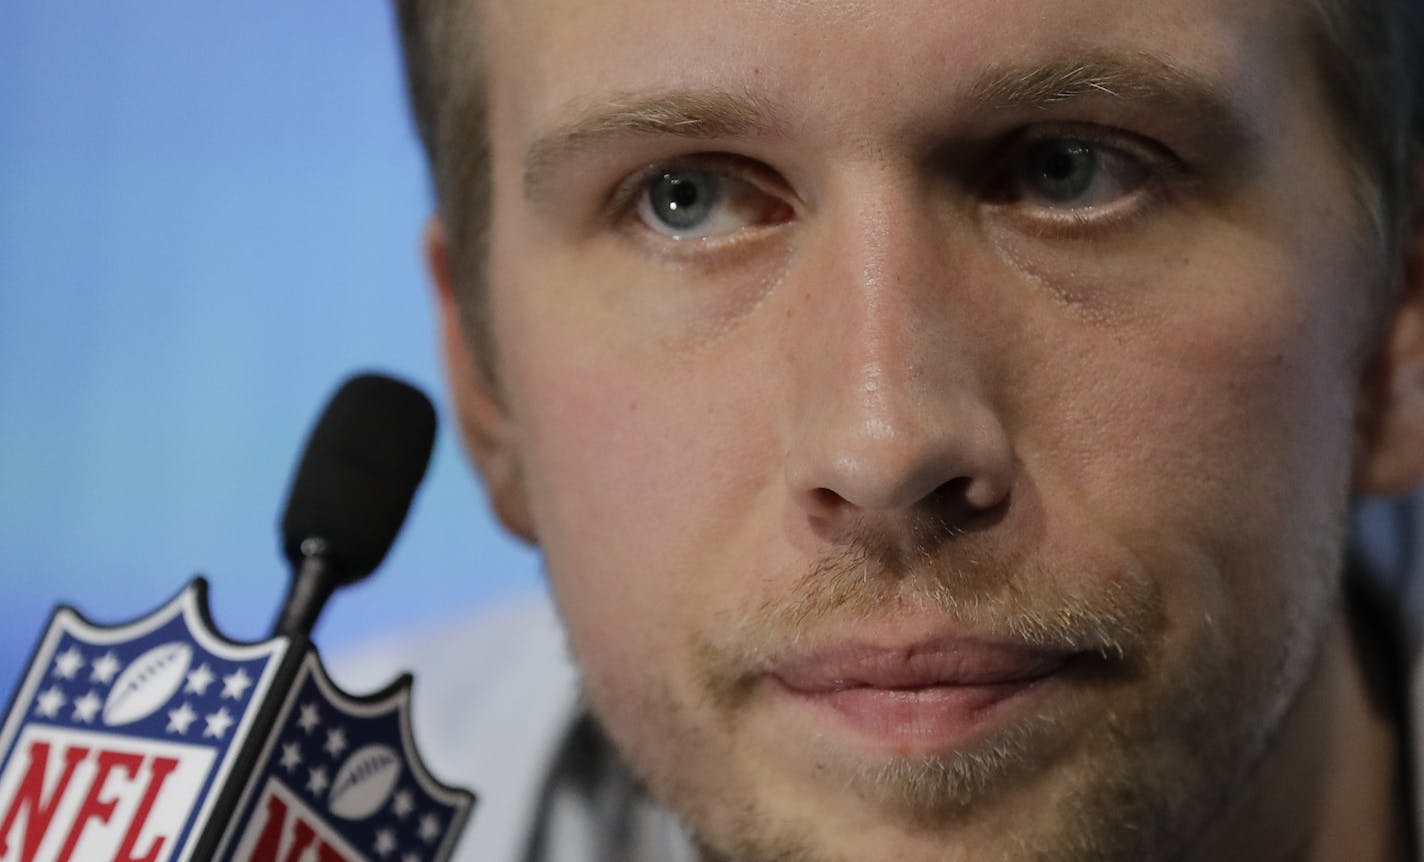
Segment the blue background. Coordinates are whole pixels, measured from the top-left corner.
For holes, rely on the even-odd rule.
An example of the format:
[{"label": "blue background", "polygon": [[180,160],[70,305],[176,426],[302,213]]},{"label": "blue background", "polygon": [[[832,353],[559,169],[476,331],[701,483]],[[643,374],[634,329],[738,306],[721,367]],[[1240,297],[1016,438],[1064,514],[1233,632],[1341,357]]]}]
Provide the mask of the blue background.
[{"label": "blue background", "polygon": [[432,199],[405,105],[391,11],[383,0],[264,0],[217,4],[157,0],[86,3],[0,2],[0,698],[7,699],[54,604],[68,601],[97,622],[120,622],[156,609],[198,571],[210,577],[214,616],[224,634],[241,640],[265,637],[287,582],[275,526],[296,457],[318,409],[341,378],[355,369],[377,368],[411,379],[435,397],[444,423],[429,477],[382,572],[333,600],[316,632],[323,651],[343,650],[379,632],[422,625],[538,586],[537,558],[500,534],[454,437],[436,353],[432,309],[417,242]]}]

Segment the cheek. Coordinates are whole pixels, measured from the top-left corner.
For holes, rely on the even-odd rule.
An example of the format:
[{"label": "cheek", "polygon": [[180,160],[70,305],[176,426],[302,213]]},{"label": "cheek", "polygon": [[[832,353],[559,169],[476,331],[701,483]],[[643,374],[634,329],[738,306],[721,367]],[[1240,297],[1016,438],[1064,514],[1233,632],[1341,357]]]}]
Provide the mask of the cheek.
[{"label": "cheek", "polygon": [[1338,319],[1343,263],[1242,255],[1238,259],[1275,262],[1267,266],[1222,268],[1229,278],[1187,261],[1172,286],[1174,296],[1118,339],[1083,330],[1059,339],[1022,372],[1021,399],[1011,408],[1022,416],[1056,416],[1053,422],[1030,424],[1023,455],[1062,524],[1078,517],[1062,508],[1077,506],[1123,543],[1168,592],[1176,637],[1197,637],[1208,624],[1236,648],[1256,654],[1292,639],[1283,633],[1305,608],[1315,615],[1334,583],[1338,543],[1347,500],[1354,389],[1349,328]]},{"label": "cheek", "polygon": [[[765,411],[752,409],[736,369],[715,362],[673,372],[646,365],[569,333],[555,344],[529,345],[530,355],[544,358],[521,371],[523,399],[518,412],[530,499],[550,582],[583,677],[585,695],[618,746],[657,788],[674,784],[691,748],[708,754],[704,773],[734,760],[698,705],[704,696],[685,646],[692,632],[716,623],[717,607],[738,596],[737,579],[748,576],[752,529],[760,519],[745,517],[765,496],[764,478],[772,468],[755,423],[769,421]],[[558,329],[556,322],[545,317],[547,332]]]},{"label": "cheek", "polygon": [[671,675],[655,666],[675,661],[668,646],[684,641],[688,625],[701,619],[717,596],[736,591],[732,583],[745,570],[747,533],[758,521],[746,515],[767,500],[766,476],[775,475],[772,415],[759,402],[744,361],[702,353],[692,358],[629,348],[612,329],[619,321],[595,311],[572,315],[543,308],[537,325],[523,325],[508,364],[512,404],[531,509],[553,588],[586,673],[606,676],[599,685],[637,687],[636,676]]}]

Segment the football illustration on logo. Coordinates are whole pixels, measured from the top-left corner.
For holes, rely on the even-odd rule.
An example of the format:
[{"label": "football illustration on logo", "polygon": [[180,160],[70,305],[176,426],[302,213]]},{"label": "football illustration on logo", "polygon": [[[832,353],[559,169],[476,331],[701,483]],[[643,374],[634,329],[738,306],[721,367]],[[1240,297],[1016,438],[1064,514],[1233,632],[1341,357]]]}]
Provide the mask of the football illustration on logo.
[{"label": "football illustration on logo", "polygon": [[174,642],[153,648],[137,658],[121,673],[111,689],[102,710],[102,721],[109,726],[120,726],[146,718],[164,706],[182,684],[192,659],[192,648],[186,643]]},{"label": "football illustration on logo", "polygon": [[336,775],[329,795],[329,806],[332,813],[347,820],[359,820],[370,816],[382,807],[391,796],[401,772],[401,764],[396,752],[386,745],[372,744],[358,749],[349,756]]}]

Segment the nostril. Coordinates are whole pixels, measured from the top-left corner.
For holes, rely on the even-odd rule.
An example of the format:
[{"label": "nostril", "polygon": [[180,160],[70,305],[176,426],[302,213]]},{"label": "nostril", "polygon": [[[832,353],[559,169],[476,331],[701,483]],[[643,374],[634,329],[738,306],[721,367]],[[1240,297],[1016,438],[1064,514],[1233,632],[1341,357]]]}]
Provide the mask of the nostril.
[{"label": "nostril", "polygon": [[925,506],[938,510],[953,507],[970,507],[968,493],[971,481],[968,477],[958,477],[944,482],[931,491],[923,500]]},{"label": "nostril", "polygon": [[933,489],[924,499],[925,504],[936,509],[952,504],[956,501],[964,502],[968,482],[966,477],[959,477],[945,482]]},{"label": "nostril", "polygon": [[[992,526],[1003,518],[1010,504],[1008,494],[997,495],[991,506],[980,506],[972,499],[977,486],[972,477],[958,477],[942,483],[900,511],[907,522],[927,529],[939,539]],[[838,530],[864,523],[872,511],[858,505],[833,489],[823,486],[810,489],[806,497],[808,514],[820,525]]]},{"label": "nostril", "polygon": [[957,477],[941,484],[922,499],[920,507],[941,522],[962,529],[985,526],[999,519],[1008,508],[1008,495],[999,496],[990,506],[978,505],[972,498],[975,487],[972,477]]},{"label": "nostril", "polygon": [[823,515],[833,514],[847,504],[844,498],[836,492],[828,488],[818,487],[810,492],[811,503],[815,511]]},{"label": "nostril", "polygon": [[[1006,433],[993,414],[976,401],[967,407],[953,408],[937,403],[893,409],[859,410],[846,419],[805,422],[804,437],[786,453],[785,476],[793,501],[823,529],[853,526],[874,520],[919,515],[957,528],[971,521],[977,525],[1003,507],[1014,480],[1016,459]],[[946,410],[953,410],[949,418],[936,415]]]}]

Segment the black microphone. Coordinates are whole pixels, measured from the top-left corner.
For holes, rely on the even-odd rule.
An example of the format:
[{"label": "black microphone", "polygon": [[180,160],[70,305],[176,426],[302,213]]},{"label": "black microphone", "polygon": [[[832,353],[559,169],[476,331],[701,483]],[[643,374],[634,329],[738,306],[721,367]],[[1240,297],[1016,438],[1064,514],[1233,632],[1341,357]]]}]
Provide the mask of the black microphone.
[{"label": "black microphone", "polygon": [[380,565],[398,533],[429,462],[436,430],[435,412],[428,399],[416,388],[381,374],[361,374],[348,379],[333,396],[310,435],[291,485],[281,524],[282,547],[292,568],[292,579],[273,634],[308,637],[323,606],[337,588],[362,580]]}]

